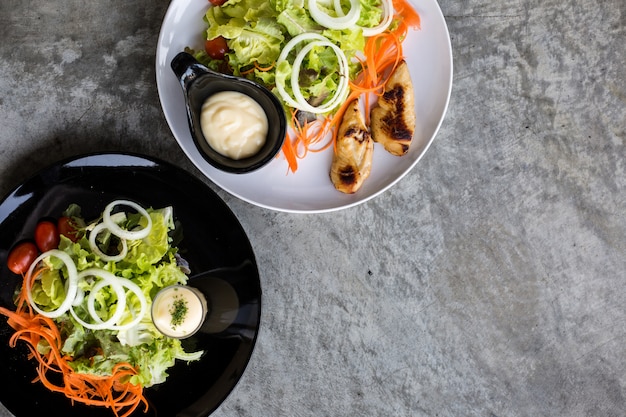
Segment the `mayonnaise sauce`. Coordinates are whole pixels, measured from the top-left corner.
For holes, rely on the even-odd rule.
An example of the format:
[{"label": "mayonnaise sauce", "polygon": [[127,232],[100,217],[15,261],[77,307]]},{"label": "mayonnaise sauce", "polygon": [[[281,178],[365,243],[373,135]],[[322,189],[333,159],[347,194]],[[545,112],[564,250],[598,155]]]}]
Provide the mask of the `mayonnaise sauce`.
[{"label": "mayonnaise sauce", "polygon": [[204,295],[198,290],[194,288],[179,285],[175,285],[163,289],[157,295],[153,301],[152,312],[152,319],[155,326],[162,333],[167,336],[175,338],[182,338],[189,337],[199,329],[203,322],[207,312],[207,304]]},{"label": "mayonnaise sauce", "polygon": [[200,120],[202,132],[209,145],[220,154],[235,160],[249,157],[259,152],[266,140],[268,132],[268,119],[262,107],[253,99],[247,95],[236,91],[223,91],[212,95],[203,103]]}]

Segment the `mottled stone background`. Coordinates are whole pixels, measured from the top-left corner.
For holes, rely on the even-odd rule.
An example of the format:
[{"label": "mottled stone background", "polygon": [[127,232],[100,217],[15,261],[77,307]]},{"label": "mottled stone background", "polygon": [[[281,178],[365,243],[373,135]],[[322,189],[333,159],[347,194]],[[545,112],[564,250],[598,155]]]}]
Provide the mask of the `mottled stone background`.
[{"label": "mottled stone background", "polygon": [[[255,248],[264,291],[262,327],[254,355],[240,383],[214,415],[218,417],[325,416],[626,416],[626,148],[626,3],[622,0],[441,0],[440,5],[449,27],[454,55],[454,86],[448,114],[436,141],[416,168],[389,191],[362,206],[341,212],[316,215],[283,214],[258,208],[217,190],[240,219]],[[6,193],[37,170],[63,158],[91,151],[120,150],[139,152],[171,161],[199,175],[176,144],[162,115],[155,84],[155,44],[168,1],[1,0],[0,11],[0,194]],[[10,416],[0,405],[0,416]]]}]

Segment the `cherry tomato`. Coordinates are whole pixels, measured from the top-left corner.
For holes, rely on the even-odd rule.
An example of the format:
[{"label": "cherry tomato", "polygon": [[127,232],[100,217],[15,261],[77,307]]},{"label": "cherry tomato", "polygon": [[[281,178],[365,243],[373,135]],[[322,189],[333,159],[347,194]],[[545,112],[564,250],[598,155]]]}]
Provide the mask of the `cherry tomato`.
[{"label": "cherry tomato", "polygon": [[220,6],[226,2],[228,0],[209,0],[210,3],[215,6]]},{"label": "cherry tomato", "polygon": [[58,219],[57,225],[59,234],[63,235],[69,239],[73,242],[79,241],[80,236],[79,232],[75,226],[70,218],[63,216]]},{"label": "cherry tomato", "polygon": [[208,55],[213,59],[220,60],[224,59],[225,55],[229,50],[225,37],[219,36],[213,39],[205,41],[205,49]]},{"label": "cherry tomato", "polygon": [[45,252],[49,250],[58,248],[60,238],[58,230],[56,224],[50,221],[45,220],[39,222],[36,227],[35,232],[35,241],[37,246],[41,252]]},{"label": "cherry tomato", "polygon": [[26,241],[15,246],[10,252],[7,259],[7,266],[14,274],[23,274],[27,272],[30,266],[39,254],[38,250],[34,243]]}]

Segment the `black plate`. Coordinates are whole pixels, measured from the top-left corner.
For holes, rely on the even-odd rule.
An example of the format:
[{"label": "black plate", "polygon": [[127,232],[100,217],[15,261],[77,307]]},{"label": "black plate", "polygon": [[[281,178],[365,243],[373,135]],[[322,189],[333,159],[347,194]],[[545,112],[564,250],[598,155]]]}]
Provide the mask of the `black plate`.
[{"label": "black plate", "polygon": [[[184,237],[179,247],[194,273],[214,269],[214,275],[229,283],[239,299],[239,307],[232,325],[216,334],[200,332],[183,342],[187,350],[202,349],[206,352],[200,361],[189,364],[177,361],[165,383],[146,389],[145,395],[151,405],[146,415],[141,407],[133,416],[184,417],[205,417],[214,411],[233,389],[244,371],[252,353],[258,331],[261,309],[261,287],[255,257],[249,241],[238,220],[222,200],[203,183],[183,170],[161,161],[134,155],[113,153],[82,156],[53,165],[19,186],[0,203],[0,306],[15,309],[11,298],[20,278],[8,271],[6,261],[7,253],[15,243],[32,237],[37,220],[47,217],[57,217],[71,203],[80,204],[87,219],[97,217],[108,202],[122,197],[155,208],[173,205],[175,218],[182,224]],[[50,392],[39,383],[30,382],[36,377],[35,363],[27,359],[27,349],[23,346],[9,348],[8,343],[12,330],[1,316],[0,321],[0,374],[4,384],[0,392],[0,402],[17,417],[31,417],[49,410],[66,417],[112,417],[112,410],[70,403],[63,395]]]}]

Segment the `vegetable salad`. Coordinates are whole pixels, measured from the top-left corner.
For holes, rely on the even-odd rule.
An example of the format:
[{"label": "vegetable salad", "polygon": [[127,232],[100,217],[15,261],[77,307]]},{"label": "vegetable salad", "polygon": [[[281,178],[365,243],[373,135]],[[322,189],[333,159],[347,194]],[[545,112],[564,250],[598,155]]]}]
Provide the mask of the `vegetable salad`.
[{"label": "vegetable salad", "polygon": [[328,148],[335,138],[337,126],[348,102],[362,95],[381,95],[385,82],[403,56],[401,45],[408,27],[419,28],[419,16],[405,0],[218,0],[210,0],[213,4],[203,17],[207,25],[205,50],[191,51],[197,60],[216,71],[249,78],[269,88],[282,102],[291,124],[292,132],[283,145],[283,152],[293,173],[297,168],[297,158],[302,158],[310,151],[321,151]]},{"label": "vegetable salad", "polygon": [[[17,331],[11,341],[24,340],[40,363],[38,369],[39,379],[51,390],[65,393],[70,399],[87,404],[111,407],[117,416],[127,416],[142,402],[147,406],[141,389],[164,382],[176,359],[191,361],[199,359],[203,352],[185,352],[179,340],[165,336],[157,330],[152,321],[150,311],[152,299],[160,289],[176,284],[185,284],[188,280],[170,236],[175,229],[172,208],[146,209],[131,201],[117,200],[108,205],[98,220],[87,224],[80,213],[80,207],[72,204],[61,218],[72,225],[63,235],[56,229],[54,234],[55,249],[49,246],[31,262],[16,295],[17,311],[0,308],[0,312],[9,318],[8,322]],[[47,377],[50,372],[64,374],[63,383],[58,384]],[[42,238],[38,233],[36,241],[41,250],[40,242],[48,242],[50,237]],[[132,207],[131,211],[115,210],[122,207]],[[108,381],[103,388],[100,381]],[[135,392],[131,399],[128,392]]]}]

